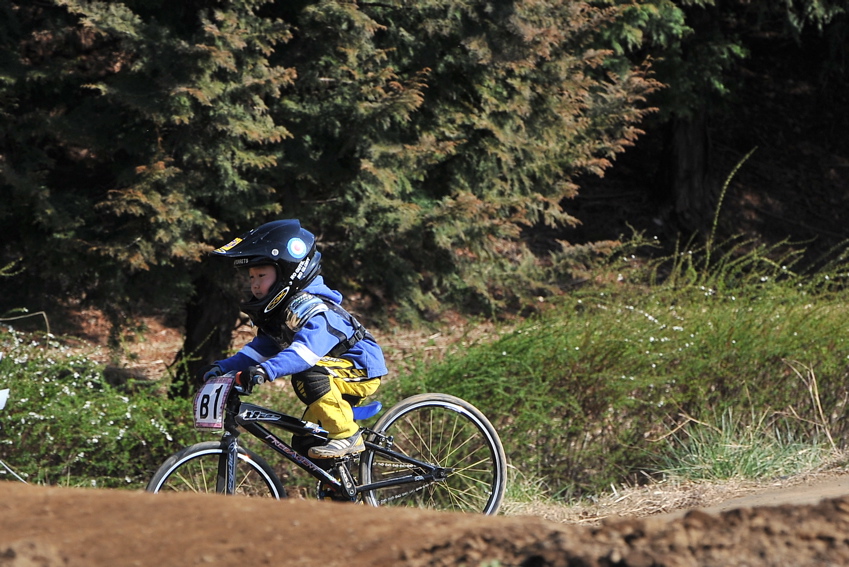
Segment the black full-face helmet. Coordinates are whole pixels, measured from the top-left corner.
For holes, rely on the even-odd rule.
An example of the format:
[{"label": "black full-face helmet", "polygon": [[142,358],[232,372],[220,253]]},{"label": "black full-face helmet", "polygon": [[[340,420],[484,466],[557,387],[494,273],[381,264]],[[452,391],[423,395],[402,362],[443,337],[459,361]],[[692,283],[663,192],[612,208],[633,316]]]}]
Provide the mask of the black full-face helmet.
[{"label": "black full-face helmet", "polygon": [[276,267],[277,279],[269,293],[259,300],[251,297],[240,307],[258,326],[270,320],[282,311],[296,293],[304,288],[319,274],[321,254],[316,251],[315,238],[313,234],[302,228],[298,220],[279,220],[267,223],[240,236],[229,243],[215,250],[213,254],[233,258],[235,268],[249,268],[253,266],[270,265]]}]

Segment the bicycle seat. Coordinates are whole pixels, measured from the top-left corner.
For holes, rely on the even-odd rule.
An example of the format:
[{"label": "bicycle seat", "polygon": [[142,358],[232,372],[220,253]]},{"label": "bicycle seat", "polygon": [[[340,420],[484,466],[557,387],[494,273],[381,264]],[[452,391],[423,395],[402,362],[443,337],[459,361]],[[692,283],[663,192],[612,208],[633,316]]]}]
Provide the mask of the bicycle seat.
[{"label": "bicycle seat", "polygon": [[382,402],[375,400],[363,405],[353,407],[354,420],[364,420],[372,417],[379,413],[382,408]]}]

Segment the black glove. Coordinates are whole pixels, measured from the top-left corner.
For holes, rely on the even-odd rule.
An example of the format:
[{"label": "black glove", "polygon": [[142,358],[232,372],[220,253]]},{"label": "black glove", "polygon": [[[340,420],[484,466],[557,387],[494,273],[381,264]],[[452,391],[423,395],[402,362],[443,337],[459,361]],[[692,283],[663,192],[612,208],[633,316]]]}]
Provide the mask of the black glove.
[{"label": "black glove", "polygon": [[222,369],[216,365],[212,364],[205,366],[198,371],[197,376],[200,383],[204,383],[211,378],[223,375]]},{"label": "black glove", "polygon": [[250,394],[254,386],[269,381],[268,375],[264,368],[260,366],[252,366],[245,370],[236,374],[236,388],[243,393]]}]

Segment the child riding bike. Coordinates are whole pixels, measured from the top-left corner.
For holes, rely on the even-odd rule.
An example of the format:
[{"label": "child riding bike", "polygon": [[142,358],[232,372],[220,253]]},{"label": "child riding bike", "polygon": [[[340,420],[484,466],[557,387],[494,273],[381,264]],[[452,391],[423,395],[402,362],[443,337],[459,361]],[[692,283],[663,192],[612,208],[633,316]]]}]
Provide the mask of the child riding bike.
[{"label": "child riding bike", "polygon": [[314,235],[301,227],[299,220],[278,220],[260,226],[215,250],[214,254],[232,259],[234,267],[247,275],[251,291],[241,307],[258,329],[256,337],[233,356],[216,362],[202,371],[203,380],[232,371],[239,371],[239,385],[248,392],[256,385],[288,375],[295,392],[306,407],[303,419],[321,425],[328,433],[328,440],[324,445],[310,446],[302,439],[293,438],[293,448],[315,459],[330,459],[360,452],[365,450],[359,427],[354,421],[352,407],[376,391],[387,371],[382,350],[373,337],[353,316],[341,307],[342,295],[325,284],[320,274],[321,262]]}]

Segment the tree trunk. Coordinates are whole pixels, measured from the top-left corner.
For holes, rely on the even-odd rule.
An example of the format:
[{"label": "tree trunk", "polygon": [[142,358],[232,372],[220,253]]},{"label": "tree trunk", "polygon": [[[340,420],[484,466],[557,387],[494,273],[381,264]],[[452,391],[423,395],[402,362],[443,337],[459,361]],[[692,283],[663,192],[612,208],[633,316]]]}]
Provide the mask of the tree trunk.
[{"label": "tree trunk", "polygon": [[710,145],[705,110],[700,110],[690,117],[673,117],[667,126],[662,159],[662,183],[672,221],[678,230],[687,233],[705,232],[711,225],[718,195],[717,187],[710,173]]},{"label": "tree trunk", "polygon": [[222,359],[230,348],[232,333],[237,323],[239,314],[239,300],[232,287],[219,284],[233,279],[232,270],[223,274],[214,268],[201,269],[193,283],[194,292],[188,303],[186,311],[186,331],[183,345],[172,367],[176,370],[170,392],[171,397],[190,397],[200,384],[198,374],[200,369],[216,360]]}]

